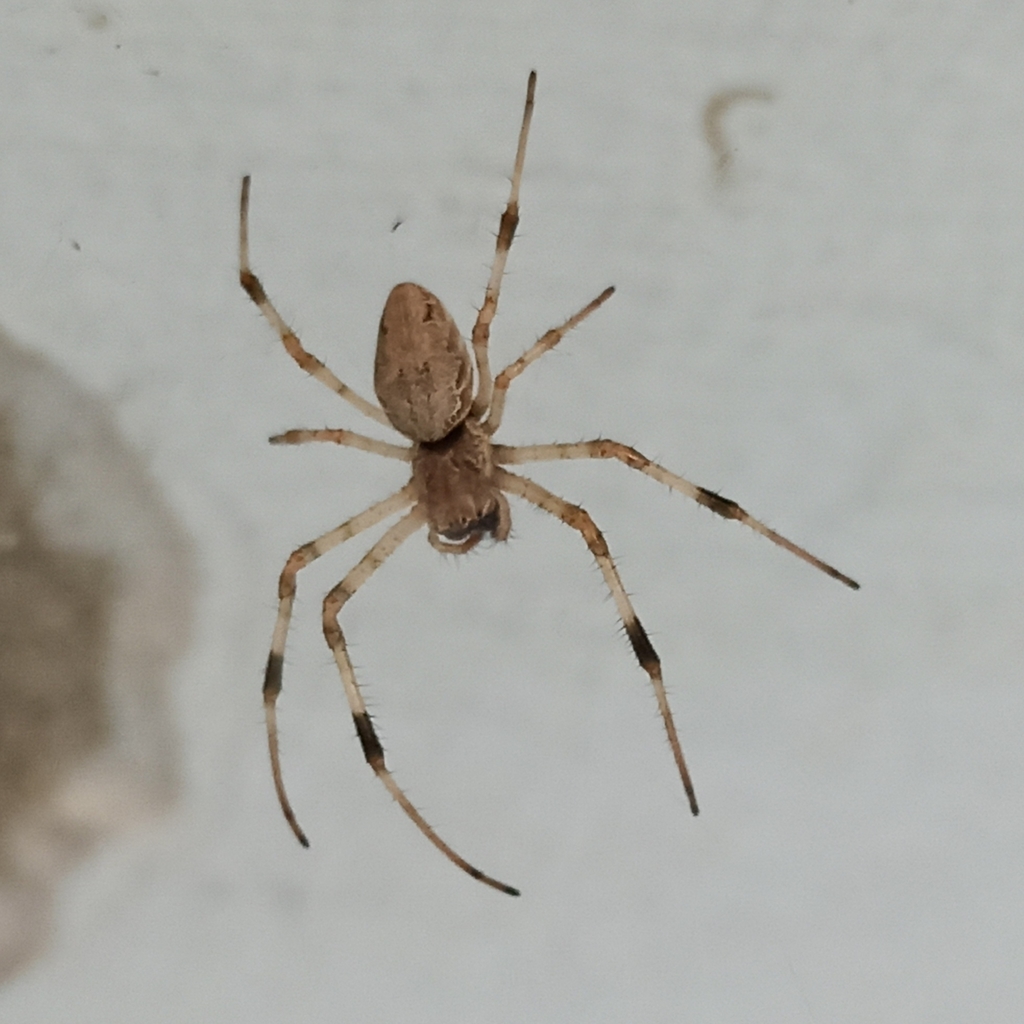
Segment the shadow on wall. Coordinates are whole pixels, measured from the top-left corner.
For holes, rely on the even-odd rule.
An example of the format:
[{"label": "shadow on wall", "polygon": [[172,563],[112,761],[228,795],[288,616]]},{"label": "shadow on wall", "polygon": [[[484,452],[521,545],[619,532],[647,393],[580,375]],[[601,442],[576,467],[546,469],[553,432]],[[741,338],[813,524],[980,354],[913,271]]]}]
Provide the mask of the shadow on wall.
[{"label": "shadow on wall", "polygon": [[166,686],[170,669],[187,644],[195,576],[191,545],[157,492],[142,460],[125,446],[101,402],[82,394],[65,374],[17,347],[0,331],[0,983],[44,950],[50,929],[54,892],[63,875],[100,839],[167,808],[175,795],[176,744]]}]

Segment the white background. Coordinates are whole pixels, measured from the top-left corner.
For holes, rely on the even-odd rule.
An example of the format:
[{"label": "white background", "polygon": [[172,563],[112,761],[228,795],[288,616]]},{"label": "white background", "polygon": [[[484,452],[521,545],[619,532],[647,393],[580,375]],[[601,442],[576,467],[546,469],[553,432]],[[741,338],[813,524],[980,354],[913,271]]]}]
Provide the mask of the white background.
[{"label": "white background", "polygon": [[[174,683],[184,787],[176,810],[147,833],[113,843],[66,882],[51,951],[0,993],[4,1022],[699,1022],[1019,1021],[1024,1008],[1022,893],[1022,419],[1024,328],[1024,13],[1018,3],[891,0],[432,2],[4,3],[0,20],[0,324],[105,400],[195,539],[201,562],[197,632]],[[736,500],[863,583],[854,594],[758,538],[615,464],[538,466],[535,477],[595,514],[661,656],[704,812],[690,819],[650,695],[583,543],[561,524],[517,503],[510,544],[448,561],[414,537],[346,609],[343,623],[399,782],[462,854],[525,892],[517,901],[472,883],[426,844],[364,765],[319,623],[319,598],[365,547],[359,543],[303,576],[280,707],[286,780],[313,847],[301,851],[281,820],[269,781],[258,687],[275,611],[276,574],[291,549],[401,485],[403,467],[350,450],[269,448],[264,438],[290,426],[376,428],[297,369],[237,284],[237,195],[241,174],[253,173],[253,265],[308,347],[367,396],[379,308],[392,283],[411,278],[437,291],[466,332],[485,284],[530,68],[540,75],[517,238],[493,338],[499,366],[611,282],[615,299],[512,387],[502,441],[513,444],[612,436]],[[739,86],[770,89],[772,102],[737,104],[723,122],[736,155],[729,178],[717,181],[700,114],[714,92]]]}]

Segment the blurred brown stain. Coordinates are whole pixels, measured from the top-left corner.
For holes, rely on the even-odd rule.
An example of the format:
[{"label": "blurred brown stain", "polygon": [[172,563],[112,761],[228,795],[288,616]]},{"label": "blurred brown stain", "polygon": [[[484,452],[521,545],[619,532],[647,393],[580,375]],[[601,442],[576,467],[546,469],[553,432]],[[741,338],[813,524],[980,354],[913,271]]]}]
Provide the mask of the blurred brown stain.
[{"label": "blurred brown stain", "polygon": [[[111,558],[52,548],[40,538],[32,522],[29,496],[19,487],[7,424],[0,420],[0,533],[6,542],[0,556],[0,812],[0,834],[12,818],[51,796],[67,769],[104,744],[109,737],[110,725],[103,699],[103,671],[109,640],[109,612],[115,594],[114,567]],[[10,866],[0,845],[0,875]]]},{"label": "blurred brown stain", "polygon": [[705,106],[702,121],[704,135],[714,157],[716,182],[721,185],[727,181],[734,160],[734,148],[729,145],[723,126],[723,119],[732,106],[740,102],[752,101],[769,102],[773,100],[773,94],[764,88],[752,87],[736,87],[721,90],[712,95]]},{"label": "blurred brown stain", "polygon": [[[8,425],[0,420],[0,534],[4,542],[0,557],[0,837],[16,834],[24,821],[33,819],[36,809],[53,801],[75,767],[108,741],[112,724],[104,698],[104,670],[110,635],[110,611],[116,592],[114,565],[109,557],[57,549],[44,543],[33,526],[30,498],[18,483]],[[35,879],[25,877],[24,857],[7,843],[0,843],[0,885],[13,890],[36,890]],[[12,973],[33,956],[35,943],[4,946],[0,958],[0,979]],[[87,846],[89,837],[68,834],[62,838],[70,847]],[[40,907],[39,924],[49,915]]]},{"label": "blurred brown stain", "polygon": [[187,644],[195,583],[192,544],[167,507],[143,461],[125,445],[104,402],[83,393],[64,372],[12,342],[0,330],[0,985],[43,953],[49,944],[61,879],[102,841],[166,810],[176,795],[176,745],[167,692],[169,671]]}]

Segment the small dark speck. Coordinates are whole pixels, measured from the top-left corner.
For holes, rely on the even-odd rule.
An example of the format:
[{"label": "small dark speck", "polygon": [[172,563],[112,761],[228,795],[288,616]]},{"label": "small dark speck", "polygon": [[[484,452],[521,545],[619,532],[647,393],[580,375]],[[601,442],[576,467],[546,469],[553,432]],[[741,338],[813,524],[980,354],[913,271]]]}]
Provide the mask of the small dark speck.
[{"label": "small dark speck", "polygon": [[144,74],[154,77],[159,77],[160,73],[159,69],[152,68],[144,70]]},{"label": "small dark speck", "polygon": [[392,225],[391,230],[392,233],[396,231],[404,222],[404,218],[397,218]]},{"label": "small dark speck", "polygon": [[72,239],[70,242],[72,248],[77,252],[81,252],[81,246],[77,241]]}]

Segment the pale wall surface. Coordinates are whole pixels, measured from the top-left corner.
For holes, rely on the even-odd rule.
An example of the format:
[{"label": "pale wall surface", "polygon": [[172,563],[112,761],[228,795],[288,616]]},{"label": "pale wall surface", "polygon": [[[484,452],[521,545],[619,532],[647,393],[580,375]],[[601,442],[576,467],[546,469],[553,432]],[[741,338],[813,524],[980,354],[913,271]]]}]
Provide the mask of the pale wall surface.
[{"label": "pale wall surface", "polygon": [[[55,945],[0,995],[3,1022],[570,1022],[1019,1021],[1024,1008],[1022,649],[1024,310],[1024,13],[1018,4],[881,2],[353,3],[207,3],[5,4],[0,19],[0,323],[108,403],[196,540],[201,561],[198,635],[177,676],[184,793],[175,817],[84,866],[65,887]],[[343,380],[369,394],[376,319],[390,285],[411,277],[438,292],[466,331],[484,287],[529,68],[541,74],[517,240],[494,337],[495,361],[507,360],[610,282],[620,291],[595,318],[514,386],[501,438],[509,444],[615,436],[736,500],[863,582],[858,595],[618,465],[554,466],[534,475],[596,515],[662,657],[704,812],[690,820],[649,695],[582,543],[557,522],[517,506],[513,542],[454,563],[413,539],[344,613],[348,636],[398,777],[429,818],[464,855],[525,891],[518,902],[472,884],[425,844],[364,766],[319,624],[319,598],[363,549],[358,545],[303,578],[281,709],[286,776],[314,847],[300,851],[278,815],[266,766],[258,686],[274,617],[275,577],[289,550],[399,486],[402,468],[352,451],[270,449],[265,436],[292,426],[363,426],[357,414],[297,370],[236,284],[236,208],[240,175],[253,173],[253,262],[284,313]],[[736,105],[724,123],[737,152],[728,181],[717,182],[700,115],[713,93],[740,85],[771,90],[773,101]]]}]

